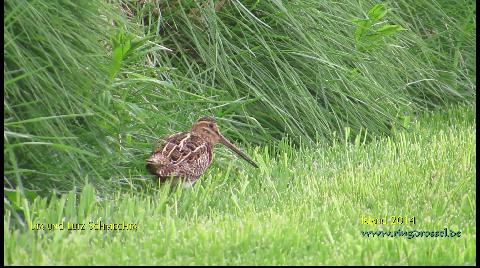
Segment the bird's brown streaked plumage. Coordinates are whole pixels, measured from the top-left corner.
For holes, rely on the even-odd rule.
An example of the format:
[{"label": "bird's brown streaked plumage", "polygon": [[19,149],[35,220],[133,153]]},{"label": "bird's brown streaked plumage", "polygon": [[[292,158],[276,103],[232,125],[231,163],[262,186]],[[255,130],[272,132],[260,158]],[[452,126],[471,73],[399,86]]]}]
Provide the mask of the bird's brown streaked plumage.
[{"label": "bird's brown streaked plumage", "polygon": [[214,119],[210,117],[203,117],[198,119],[189,132],[183,132],[174,134],[163,138],[161,143],[159,143],[155,150],[147,160],[147,169],[153,174],[159,177],[160,181],[164,182],[169,177],[175,177],[180,179],[191,186],[205,171],[209,166],[213,158],[213,148],[216,143],[221,143],[225,145],[255,167],[259,167],[250,158],[237,148],[220,133]]}]

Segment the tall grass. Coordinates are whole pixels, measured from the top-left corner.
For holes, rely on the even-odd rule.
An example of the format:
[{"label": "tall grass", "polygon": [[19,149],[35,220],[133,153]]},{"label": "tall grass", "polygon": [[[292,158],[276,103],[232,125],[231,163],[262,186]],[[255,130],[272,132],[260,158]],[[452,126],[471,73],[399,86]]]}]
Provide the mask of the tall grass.
[{"label": "tall grass", "polygon": [[4,20],[4,120],[4,184],[24,185],[29,188],[42,185],[46,188],[58,188],[71,189],[72,183],[86,176],[99,176],[91,166],[99,143],[96,137],[98,125],[91,120],[94,115],[112,118],[112,113],[104,101],[105,91],[105,64],[107,60],[103,52],[102,37],[107,31],[107,22],[98,18],[99,2],[85,1],[66,2],[62,1],[9,1],[4,4],[5,15]]},{"label": "tall grass", "polygon": [[[243,131],[235,134],[239,139],[261,143],[273,138],[280,138],[286,135],[308,142],[321,138],[331,140],[345,135],[344,127],[348,126],[353,134],[368,129],[368,136],[389,133],[391,124],[404,113],[438,105],[450,101],[471,101],[475,87],[465,69],[454,70],[463,81],[453,84],[446,78],[453,68],[444,69],[449,56],[429,45],[420,34],[420,30],[409,23],[408,11],[387,3],[388,12],[377,24],[384,25],[393,23],[404,27],[408,30],[376,41],[382,44],[371,50],[361,51],[354,37],[357,26],[351,21],[355,18],[364,18],[375,2],[361,2],[351,1],[339,3],[308,1],[299,2],[285,1],[174,1],[155,6],[139,5],[131,6],[131,10],[137,10],[136,21],[146,25],[149,33],[158,34],[157,41],[171,48],[174,52],[153,54],[153,62],[175,68],[172,74],[179,81],[194,81],[198,83],[186,83],[185,90],[220,100],[229,100],[229,104],[210,103],[208,107],[210,111],[231,122],[232,127]],[[427,7],[417,6],[422,12],[431,9],[442,14],[442,6],[433,4]],[[459,30],[469,31],[463,35],[475,35],[471,29],[461,29],[450,19]],[[470,56],[469,47],[461,47],[460,52]],[[417,27],[425,27],[417,16]],[[471,24],[472,17],[466,20]],[[431,23],[425,18],[426,25]]]},{"label": "tall grass", "polygon": [[[443,90],[451,95],[459,94],[468,98],[475,95],[476,91],[476,15],[476,1],[465,0],[466,1],[398,1],[391,3],[400,10],[399,14],[407,21],[407,26],[418,34],[422,39],[424,43],[421,55],[424,61],[428,62],[436,67],[438,72],[436,78],[450,87],[444,87]],[[450,88],[455,90],[449,93]]]},{"label": "tall grass", "polygon": [[[361,133],[369,138],[390,133],[400,119],[423,107],[435,106],[450,101],[472,101],[475,94],[475,70],[471,51],[474,17],[459,18],[459,13],[448,13],[440,4],[422,5],[408,2],[386,3],[387,12],[374,27],[390,24],[403,26],[406,30],[376,40],[372,49],[362,50],[355,36],[358,27],[354,19],[366,19],[375,2],[259,1],[79,1],[8,1],[4,6],[4,69],[5,105],[4,120],[4,181],[7,189],[23,186],[35,190],[63,191],[81,187],[88,181],[104,191],[115,191],[120,184],[134,188],[150,178],[145,176],[144,160],[155,140],[164,134],[188,129],[193,120],[204,114],[216,115],[223,132],[232,139],[249,144],[261,145],[280,140],[287,136],[297,145],[314,144],[319,140],[330,142],[352,138]],[[434,25],[443,28],[441,21],[412,13],[413,6],[420,10],[433,9],[432,14],[445,14],[450,24],[449,32],[440,32],[439,36],[444,39],[458,31],[454,44],[424,38],[420,33]],[[450,55],[458,55],[458,60],[449,65]]]}]

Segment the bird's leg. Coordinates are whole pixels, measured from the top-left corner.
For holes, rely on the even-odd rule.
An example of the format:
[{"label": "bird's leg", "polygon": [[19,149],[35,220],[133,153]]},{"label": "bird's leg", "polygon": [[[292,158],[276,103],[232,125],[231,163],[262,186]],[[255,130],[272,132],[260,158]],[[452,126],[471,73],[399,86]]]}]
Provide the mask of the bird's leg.
[{"label": "bird's leg", "polygon": [[197,181],[198,180],[187,180],[183,182],[183,187],[186,189],[193,187]]}]

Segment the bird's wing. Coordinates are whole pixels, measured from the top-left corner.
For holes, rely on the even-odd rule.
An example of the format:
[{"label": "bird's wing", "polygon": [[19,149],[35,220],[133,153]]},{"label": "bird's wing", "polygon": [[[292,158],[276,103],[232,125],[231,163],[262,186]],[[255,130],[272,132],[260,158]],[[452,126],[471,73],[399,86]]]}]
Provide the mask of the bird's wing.
[{"label": "bird's wing", "polygon": [[179,152],[174,150],[178,144],[187,134],[186,132],[182,132],[171,135],[163,137],[156,141],[154,151],[147,160],[147,168],[151,173],[157,175],[164,176],[158,173],[169,173],[173,172],[171,165],[172,161],[175,157],[179,158]]},{"label": "bird's wing", "polygon": [[212,151],[212,146],[208,143],[204,142],[196,147],[191,151],[189,155],[183,158],[176,164],[178,168],[178,175],[190,178],[196,179],[203,174],[210,164],[213,156]]},{"label": "bird's wing", "polygon": [[196,175],[199,171],[203,172],[208,166],[207,164],[204,169],[205,163],[211,161],[211,150],[207,151],[209,147],[203,139],[191,132],[182,132],[165,137],[163,142],[159,144],[154,152],[147,161],[147,166],[151,172],[160,176],[191,176]]},{"label": "bird's wing", "polygon": [[170,135],[164,136],[157,140],[154,144],[154,152],[156,152],[162,149],[163,149],[163,147],[169,143],[176,143],[176,140],[180,139],[184,136],[185,136],[187,132],[179,132],[181,133],[177,133]]}]

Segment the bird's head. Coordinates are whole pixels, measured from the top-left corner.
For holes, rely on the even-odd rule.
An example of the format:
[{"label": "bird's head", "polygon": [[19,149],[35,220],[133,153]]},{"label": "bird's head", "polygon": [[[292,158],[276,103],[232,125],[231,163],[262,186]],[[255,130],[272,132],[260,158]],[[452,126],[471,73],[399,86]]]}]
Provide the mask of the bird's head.
[{"label": "bird's head", "polygon": [[220,133],[217,125],[215,121],[212,117],[202,117],[195,122],[192,128],[192,132],[194,132],[206,140],[213,144],[214,144],[220,141],[222,135]]},{"label": "bird's head", "polygon": [[223,136],[219,131],[218,127],[215,121],[212,117],[202,117],[195,122],[192,128],[192,132],[194,132],[212,144],[221,143],[226,146],[245,160],[255,167],[258,167],[256,163],[252,160],[244,153]]}]

